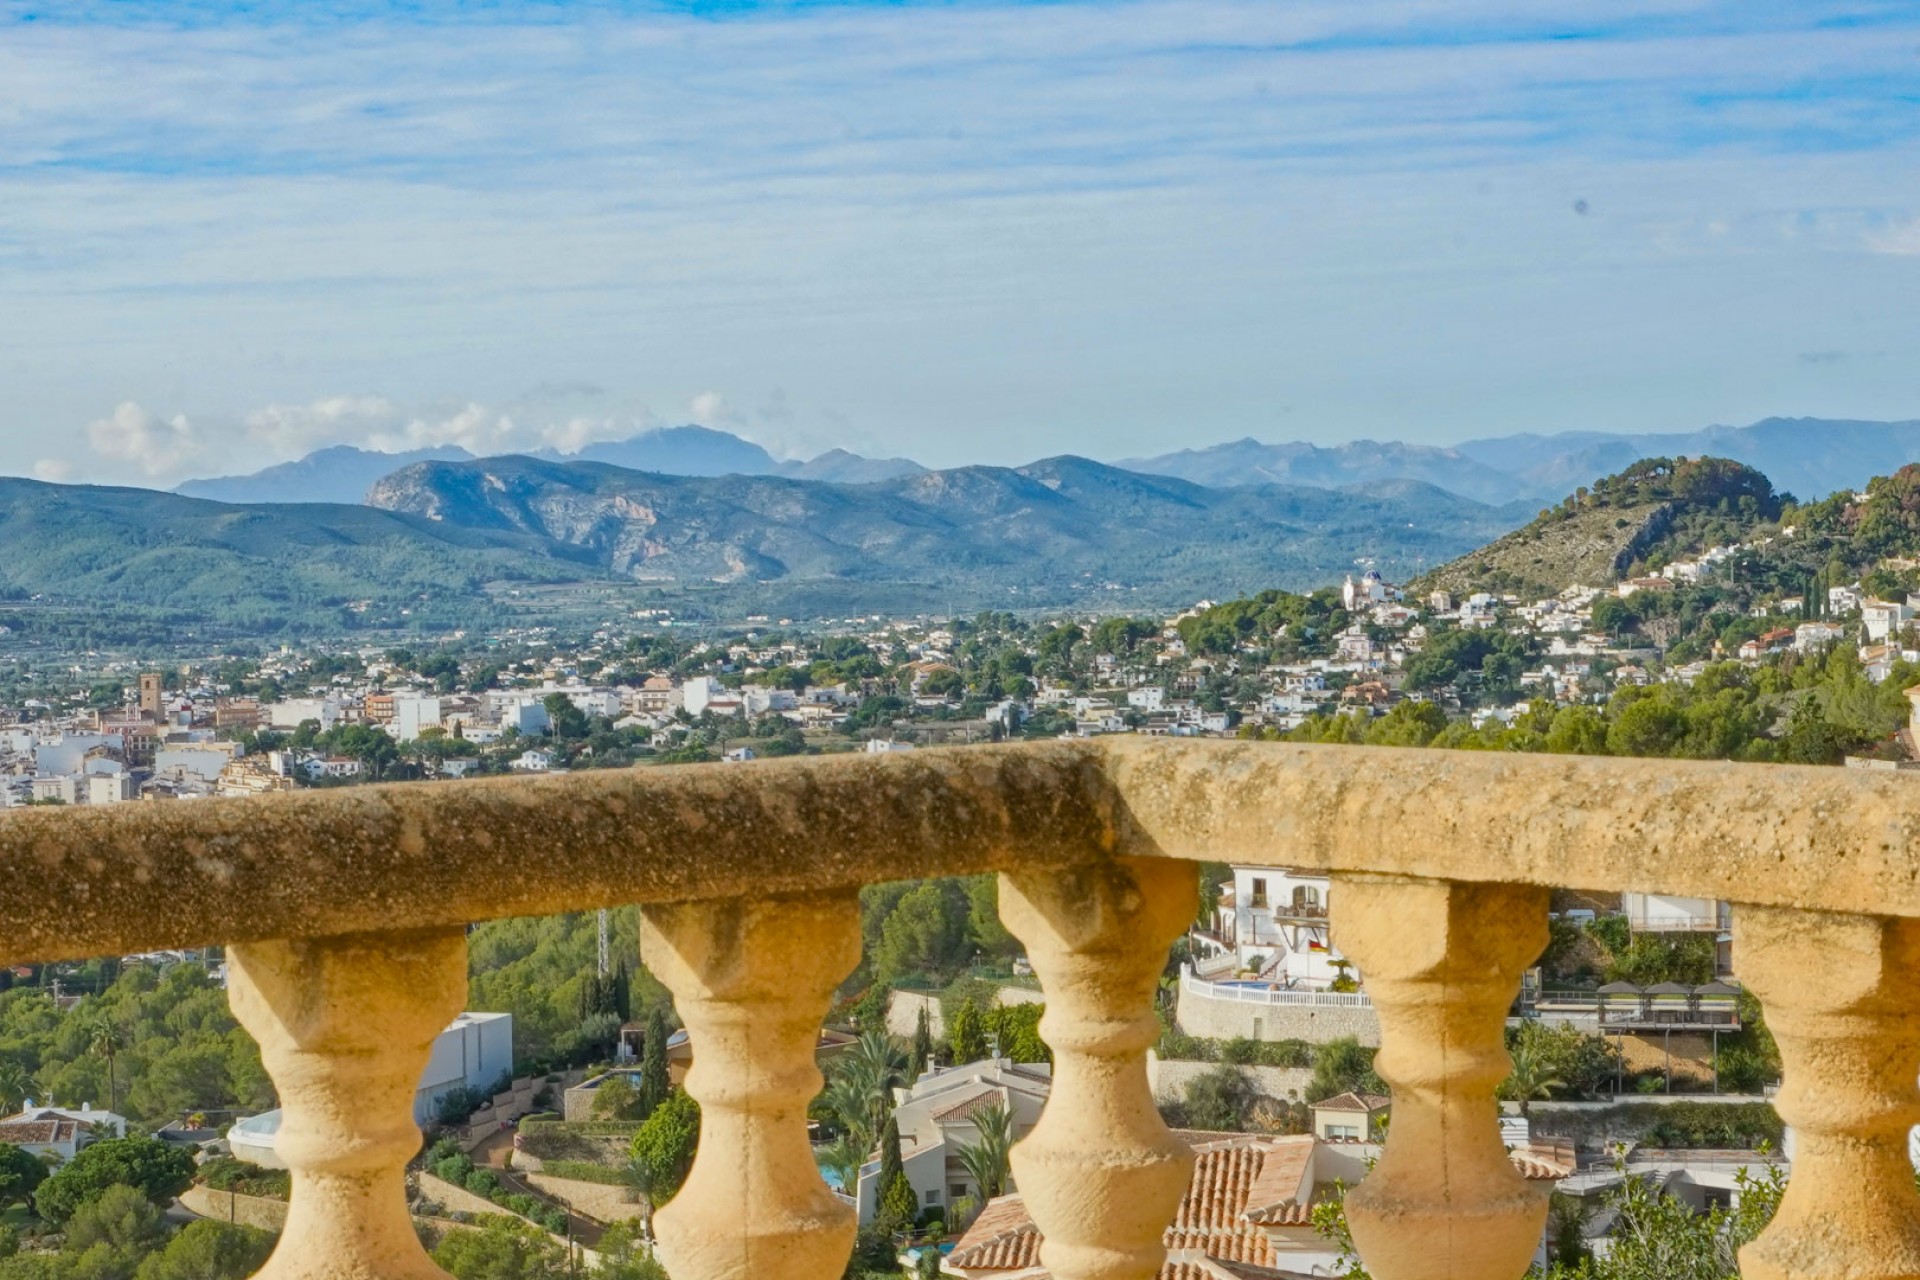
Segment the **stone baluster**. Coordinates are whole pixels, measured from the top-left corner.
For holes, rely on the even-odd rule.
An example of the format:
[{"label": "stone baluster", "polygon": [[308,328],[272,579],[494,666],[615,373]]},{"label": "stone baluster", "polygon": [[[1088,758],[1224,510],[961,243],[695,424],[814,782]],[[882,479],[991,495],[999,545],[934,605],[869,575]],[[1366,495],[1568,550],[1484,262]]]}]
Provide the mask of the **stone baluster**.
[{"label": "stone baluster", "polygon": [[1358,965],[1381,1022],[1383,1043],[1375,1068],[1391,1088],[1393,1104],[1387,1141],[1379,1164],[1346,1198],[1347,1219],[1357,1247],[1375,1280],[1517,1280],[1526,1271],[1541,1236],[1547,1207],[1547,1192],[1529,1186],[1511,1164],[1500,1139],[1494,1093],[1512,1068],[1504,1043],[1505,1020],[1525,969],[1537,959],[1547,943],[1547,891],[1529,887],[1444,882],[1353,874],[1336,876],[1331,892],[1331,940]]},{"label": "stone baluster", "polygon": [[851,1254],[856,1215],[827,1189],[813,1158],[807,1135],[807,1108],[824,1083],[815,1058],[817,1039],[836,986],[858,964],[861,940],[856,894],[731,899],[644,907],[641,950],[647,966],[668,986],[690,1035],[694,1059],[685,1087],[702,1108],[696,1161],[680,1192],[655,1218],[661,1257],[674,1280],[836,1280]]},{"label": "stone baluster", "polygon": [[1748,1280],[1907,1280],[1920,1275],[1920,1203],[1908,1154],[1909,1132],[1920,1120],[1920,921],[1743,906],[1737,909],[1741,974],[1761,1002],[1784,1064],[1784,1080],[1775,1107],[1794,1134],[1792,1177],[1768,1229],[1740,1251],[1741,1273]]},{"label": "stone baluster", "polygon": [[234,1014],[258,1042],[283,1106],[275,1150],[292,1172],[292,1197],[280,1243],[255,1280],[447,1280],[425,1253],[408,1216],[403,1167],[420,1149],[421,1135],[414,1119],[414,1100],[435,1039],[462,1009],[467,991],[465,932],[453,928],[235,945],[228,952],[228,991]]},{"label": "stone baluster", "polygon": [[1165,1126],[1155,1106],[1145,1071],[1145,1053],[1160,1034],[1153,1001],[1170,945],[1192,921],[1196,908],[1196,872],[1192,863],[1155,859],[1123,859],[1066,871],[1018,873],[1001,876],[1000,912],[1007,926],[1025,944],[1048,999],[1040,1030],[1054,1055],[1053,1086],[1040,1122],[1012,1151],[1012,1173],[1043,1239],[1040,1258],[1056,1280],[1150,1280],[1165,1259],[1162,1237],[1188,1186],[1194,1155]]}]

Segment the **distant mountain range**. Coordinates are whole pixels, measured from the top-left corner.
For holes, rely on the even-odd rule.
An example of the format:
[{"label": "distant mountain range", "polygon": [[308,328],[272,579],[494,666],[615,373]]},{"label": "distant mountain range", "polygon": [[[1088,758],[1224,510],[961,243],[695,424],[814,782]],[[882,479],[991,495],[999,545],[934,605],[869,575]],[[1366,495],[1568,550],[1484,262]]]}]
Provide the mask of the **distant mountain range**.
[{"label": "distant mountain range", "polygon": [[[770,475],[846,483],[864,483],[918,473],[925,468],[905,458],[870,459],[837,448],[808,461],[777,461],[760,445],[723,431],[688,425],[650,430],[624,441],[593,444],[571,455],[545,449],[530,455],[544,460],[590,462],[681,476]],[[457,445],[390,454],[342,445],[322,449],[303,458],[249,474],[187,481],[173,491],[181,495],[231,503],[360,503],[376,480],[408,465],[425,461],[469,461],[477,456]]]},{"label": "distant mountain range", "polygon": [[1526,509],[1488,507],[1418,482],[1396,481],[1337,490],[1275,485],[1210,488],[1066,456],[1018,468],[967,467],[854,484],[771,476],[692,477],[515,456],[487,460],[421,460],[373,483],[367,504],[307,503],[225,504],[173,493],[0,478],[0,621],[10,628],[59,627],[61,636],[99,637],[106,616],[154,620],[136,636],[338,632],[363,626],[469,626],[565,595],[598,610],[628,608],[608,593],[652,589],[702,608],[825,616],[861,607],[915,611],[1063,605],[1152,610],[1190,601],[1194,595],[1335,582],[1362,558],[1398,578],[1435,566],[1525,521]]},{"label": "distant mountain range", "polygon": [[[1365,440],[1324,447],[1297,441],[1271,444],[1247,439],[1112,464],[1137,473],[1172,477],[1213,488],[1273,484],[1335,489],[1394,480],[1417,480],[1487,505],[1549,502],[1646,457],[1717,456],[1743,462],[1765,472],[1780,489],[1806,500],[1855,486],[1920,458],[1920,421],[1892,422],[1772,418],[1744,427],[1717,426],[1690,433],[1603,433],[1527,434],[1473,440],[1451,447]],[[682,476],[772,476],[850,484],[877,483],[923,473],[927,469],[908,458],[867,458],[838,448],[808,461],[777,460],[761,446],[724,431],[689,425],[648,431],[625,441],[595,444],[567,456],[548,450],[527,455],[549,461],[602,463],[635,470]],[[361,502],[373,482],[417,461],[473,461],[474,455],[456,445],[391,455],[340,445],[256,473],[185,482],[175,492],[227,503]]]},{"label": "distant mountain range", "polygon": [[1474,500],[1496,505],[1537,496],[1513,476],[1468,457],[1454,449],[1393,442],[1358,441],[1327,447],[1298,442],[1267,444],[1248,438],[1237,441],[1146,458],[1125,459],[1114,465],[1141,473],[1171,476],[1210,486],[1229,487],[1270,483],[1335,487],[1395,480],[1417,480]]},{"label": "distant mountain range", "polygon": [[1886,422],[1772,418],[1744,427],[1716,426],[1695,432],[1638,434],[1579,432],[1550,435],[1527,434],[1471,440],[1450,448],[1362,440],[1325,448],[1302,443],[1263,444],[1249,439],[1116,464],[1140,472],[1175,476],[1215,486],[1269,483],[1341,485],[1400,478],[1417,479],[1487,503],[1555,501],[1573,490],[1649,457],[1714,456],[1741,462],[1764,472],[1780,490],[1806,500],[1863,484],[1920,458],[1920,421]]}]

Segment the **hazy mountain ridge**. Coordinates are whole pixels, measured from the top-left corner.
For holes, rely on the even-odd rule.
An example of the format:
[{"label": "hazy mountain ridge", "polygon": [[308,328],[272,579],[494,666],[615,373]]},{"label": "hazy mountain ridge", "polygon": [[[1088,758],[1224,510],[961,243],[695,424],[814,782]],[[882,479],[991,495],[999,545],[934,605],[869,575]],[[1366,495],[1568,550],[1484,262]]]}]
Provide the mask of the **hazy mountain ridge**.
[{"label": "hazy mountain ridge", "polygon": [[[849,483],[873,482],[917,473],[925,469],[907,458],[871,459],[837,448],[807,460],[777,460],[763,447],[732,434],[695,425],[651,429],[623,441],[595,443],[569,454],[547,448],[518,455],[554,462],[594,462],[636,470],[688,476],[769,475]],[[419,461],[470,461],[478,455],[456,444],[391,454],[339,444],[250,474],[188,480],[172,490],[181,495],[231,503],[360,503],[376,480]]]},{"label": "hazy mountain ridge", "polygon": [[255,473],[189,480],[172,490],[182,496],[235,504],[282,503],[357,503],[376,480],[394,470],[416,462],[469,460],[476,456],[460,446],[451,445],[390,454],[341,444],[313,452],[298,460],[271,466]]},{"label": "hazy mountain ridge", "polygon": [[1339,487],[1398,479],[1421,481],[1474,500],[1496,505],[1539,495],[1516,483],[1514,477],[1448,448],[1366,440],[1325,447],[1303,442],[1267,444],[1248,438],[1206,448],[1186,449],[1156,457],[1127,459],[1115,464],[1142,473],[1168,475],[1215,487],[1270,483]]},{"label": "hazy mountain ridge", "polygon": [[1769,418],[1741,428],[1722,425],[1685,433],[1620,433],[1584,431],[1550,435],[1524,434],[1470,440],[1450,448],[1362,440],[1326,448],[1298,442],[1265,444],[1249,439],[1124,462],[1120,466],[1222,486],[1274,481],[1314,484],[1373,482],[1393,478],[1417,479],[1489,503],[1553,500],[1647,458],[1712,456],[1744,463],[1766,473],[1780,490],[1805,498],[1863,486],[1874,476],[1888,474],[1920,458],[1920,421],[1875,422],[1847,420]]}]

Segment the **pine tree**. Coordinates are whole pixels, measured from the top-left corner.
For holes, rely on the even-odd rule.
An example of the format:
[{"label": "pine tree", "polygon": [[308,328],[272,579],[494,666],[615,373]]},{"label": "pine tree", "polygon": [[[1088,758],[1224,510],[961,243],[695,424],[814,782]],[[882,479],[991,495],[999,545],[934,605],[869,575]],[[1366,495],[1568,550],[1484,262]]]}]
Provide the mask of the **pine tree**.
[{"label": "pine tree", "polygon": [[911,1057],[909,1064],[909,1078],[916,1079],[929,1068],[934,1050],[929,1014],[924,1004],[919,1011],[912,1040]]},{"label": "pine tree", "polygon": [[646,1024],[637,1089],[638,1095],[638,1110],[643,1118],[651,1115],[654,1109],[666,1100],[671,1088],[667,1060],[668,1026],[664,1010],[657,1006],[649,1014]]}]

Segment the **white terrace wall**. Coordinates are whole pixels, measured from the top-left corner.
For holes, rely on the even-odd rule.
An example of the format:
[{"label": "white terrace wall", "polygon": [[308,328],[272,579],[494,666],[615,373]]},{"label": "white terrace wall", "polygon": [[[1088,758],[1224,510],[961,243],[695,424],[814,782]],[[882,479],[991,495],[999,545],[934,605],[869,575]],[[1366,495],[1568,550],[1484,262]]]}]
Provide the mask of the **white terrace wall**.
[{"label": "white terrace wall", "polygon": [[1258,990],[1215,986],[1188,976],[1182,979],[1177,1000],[1175,1022],[1180,1030],[1195,1037],[1217,1039],[1244,1038],[1259,1041],[1301,1040],[1311,1043],[1323,1043],[1350,1036],[1363,1045],[1377,1048],[1381,1042],[1378,1014],[1370,1005],[1341,1000],[1307,1003],[1283,1003],[1263,1001]]}]

